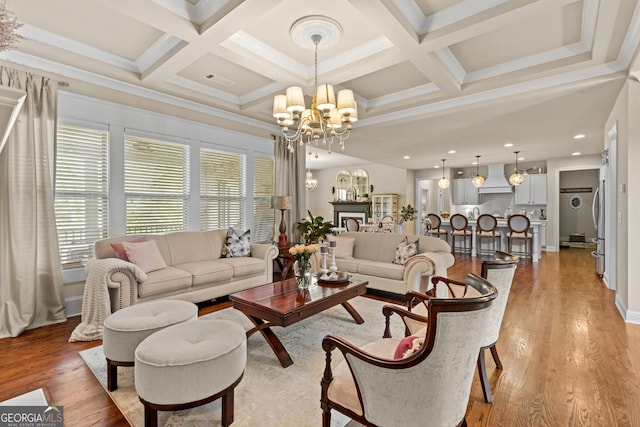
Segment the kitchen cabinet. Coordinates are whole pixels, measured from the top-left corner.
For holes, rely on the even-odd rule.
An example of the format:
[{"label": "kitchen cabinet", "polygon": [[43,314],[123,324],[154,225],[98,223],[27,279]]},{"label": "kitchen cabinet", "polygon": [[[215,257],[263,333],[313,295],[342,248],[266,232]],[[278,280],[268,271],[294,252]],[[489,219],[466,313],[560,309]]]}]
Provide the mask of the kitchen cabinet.
[{"label": "kitchen cabinet", "polygon": [[477,205],[479,201],[478,189],[472,185],[472,178],[461,178],[457,179],[453,179],[453,205]]},{"label": "kitchen cabinet", "polygon": [[547,205],[547,189],[546,174],[538,174],[536,175],[524,175],[524,179],[523,183],[515,188],[515,205]]},{"label": "kitchen cabinet", "polygon": [[391,216],[396,224],[399,223],[398,196],[397,194],[382,194],[378,195],[372,195],[372,202],[373,216],[376,221],[380,221],[385,216]]}]

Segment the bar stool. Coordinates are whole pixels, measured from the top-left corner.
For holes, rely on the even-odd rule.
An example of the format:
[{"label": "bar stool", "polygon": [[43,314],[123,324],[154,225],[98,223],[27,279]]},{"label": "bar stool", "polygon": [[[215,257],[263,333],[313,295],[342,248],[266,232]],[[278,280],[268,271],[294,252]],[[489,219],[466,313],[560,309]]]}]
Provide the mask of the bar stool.
[{"label": "bar stool", "polygon": [[430,229],[427,230],[426,234],[433,237],[442,238],[444,235],[444,240],[448,242],[448,233],[446,229],[441,229],[441,219],[438,215],[431,213],[427,214],[427,218],[430,222]]},{"label": "bar stool", "polygon": [[490,255],[494,254],[496,250],[496,238],[498,243],[497,248],[499,251],[501,248],[501,239],[502,235],[500,231],[497,231],[497,220],[493,215],[487,214],[483,214],[478,217],[477,222],[476,241],[477,239],[477,254],[482,256],[482,239],[491,239],[492,243],[492,250]]},{"label": "bar stool", "polygon": [[[455,241],[457,237],[462,237],[463,239],[464,248],[463,253],[471,253],[472,239],[472,232],[467,229],[468,225],[468,220],[466,216],[461,214],[455,214],[450,217],[451,235],[451,241],[452,253],[455,253],[456,249]],[[469,239],[469,247],[467,250],[467,236]]]},{"label": "bar stool", "polygon": [[530,221],[528,217],[520,214],[510,216],[507,224],[510,231],[507,233],[508,251],[512,253],[512,244],[514,239],[520,239],[524,241],[524,257],[532,259],[533,257],[533,235],[529,233]]}]

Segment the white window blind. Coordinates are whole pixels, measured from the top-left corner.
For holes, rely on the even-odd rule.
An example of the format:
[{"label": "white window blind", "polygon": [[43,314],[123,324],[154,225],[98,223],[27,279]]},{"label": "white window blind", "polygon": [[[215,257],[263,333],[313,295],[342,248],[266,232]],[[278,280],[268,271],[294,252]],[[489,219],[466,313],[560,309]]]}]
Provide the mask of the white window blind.
[{"label": "white window blind", "polygon": [[252,241],[259,242],[265,242],[274,240],[274,209],[271,208],[271,198],[275,193],[275,163],[273,158],[261,157],[254,157],[254,223],[252,233]]},{"label": "white window blind", "polygon": [[149,139],[125,134],[125,191],[126,213],[126,234],[148,233],[153,234],[184,230],[187,228],[189,188],[189,154],[187,145]]},{"label": "white window blind", "polygon": [[244,208],[246,173],[246,157],[240,154],[215,150],[207,148],[202,148],[200,154],[200,224],[201,230],[207,230],[233,227],[240,230],[244,228]]},{"label": "white window blind", "polygon": [[106,238],[108,234],[108,131],[60,124],[57,126],[56,145],[55,203],[54,204],[62,268],[80,267],[83,262],[92,257],[94,242],[99,239]]}]

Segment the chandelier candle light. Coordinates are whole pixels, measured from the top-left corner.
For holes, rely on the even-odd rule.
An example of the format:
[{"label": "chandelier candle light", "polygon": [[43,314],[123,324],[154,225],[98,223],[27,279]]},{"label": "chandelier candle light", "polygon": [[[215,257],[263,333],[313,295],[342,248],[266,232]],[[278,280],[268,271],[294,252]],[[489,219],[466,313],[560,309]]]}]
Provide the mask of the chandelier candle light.
[{"label": "chandelier candle light", "polygon": [[477,168],[476,174],[477,175],[472,178],[472,185],[476,188],[477,188],[481,187],[484,183],[484,179],[483,177],[479,175],[479,161],[480,155],[476,155],[476,170]]},{"label": "chandelier candle light", "polygon": [[281,129],[281,133],[287,142],[287,147],[292,154],[296,143],[300,145],[316,143],[321,140],[323,145],[328,145],[328,152],[331,153],[331,145],[337,141],[341,149],[345,149],[344,141],[350,136],[352,125],[357,119],[357,105],[352,91],[348,89],[340,90],[337,95],[337,104],[333,85],[325,83],[318,85],[318,45],[326,38],[330,44],[342,34],[342,28],[338,23],[330,18],[322,16],[309,16],[300,19],[293,24],[290,30],[290,35],[295,39],[301,37],[308,36],[315,47],[314,78],[314,86],[316,90],[310,108],[306,107],[302,88],[298,86],[293,86],[286,89],[286,94],[274,96],[273,115]]}]

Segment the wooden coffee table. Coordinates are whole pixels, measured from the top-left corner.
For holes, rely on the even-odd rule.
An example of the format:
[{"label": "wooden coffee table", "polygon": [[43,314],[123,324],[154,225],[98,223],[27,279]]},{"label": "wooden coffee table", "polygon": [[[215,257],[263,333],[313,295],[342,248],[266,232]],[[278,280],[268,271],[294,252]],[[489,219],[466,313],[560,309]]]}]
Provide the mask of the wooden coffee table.
[{"label": "wooden coffee table", "polygon": [[359,325],[365,322],[352,305],[347,301],[357,296],[365,294],[368,282],[355,280],[345,284],[337,285],[313,285],[306,291],[299,290],[295,279],[289,279],[257,287],[229,295],[232,306],[245,314],[255,326],[247,332],[247,337],[259,331],[271,347],[283,367],[288,367],[294,363],[282,343],[274,333],[270,326],[277,326],[286,327],[337,305],[341,304]]}]

